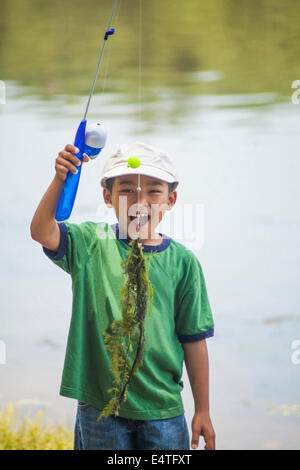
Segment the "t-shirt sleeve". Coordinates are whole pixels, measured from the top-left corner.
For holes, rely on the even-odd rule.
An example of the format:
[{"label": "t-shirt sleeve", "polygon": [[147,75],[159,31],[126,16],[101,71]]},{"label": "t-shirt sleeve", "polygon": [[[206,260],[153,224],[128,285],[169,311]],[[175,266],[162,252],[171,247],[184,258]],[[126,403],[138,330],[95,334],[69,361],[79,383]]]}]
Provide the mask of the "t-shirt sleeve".
[{"label": "t-shirt sleeve", "polygon": [[82,262],[82,257],[88,254],[88,241],[87,239],[90,232],[89,222],[85,222],[80,224],[75,224],[67,222],[58,223],[60,231],[60,243],[57,251],[50,250],[43,246],[42,248],[47,257],[58,266],[71,275],[79,268]]},{"label": "t-shirt sleeve", "polygon": [[199,261],[198,260],[193,264],[196,265],[193,273],[196,276],[191,283],[185,283],[188,287],[179,300],[175,322],[176,333],[180,343],[192,342],[208,338],[214,335],[214,322],[207,291],[204,275]]}]

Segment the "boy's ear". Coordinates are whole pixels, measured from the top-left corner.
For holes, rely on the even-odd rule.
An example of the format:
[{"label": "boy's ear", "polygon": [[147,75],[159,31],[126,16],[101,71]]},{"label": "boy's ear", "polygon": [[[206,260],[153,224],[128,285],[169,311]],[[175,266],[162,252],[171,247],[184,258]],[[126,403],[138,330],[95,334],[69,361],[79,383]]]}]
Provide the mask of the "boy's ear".
[{"label": "boy's ear", "polygon": [[177,198],[177,193],[174,189],[169,195],[169,203],[168,201],[169,209],[167,210],[171,210],[174,205],[175,205]]},{"label": "boy's ear", "polygon": [[104,188],[103,191],[103,195],[104,201],[108,207],[112,208],[113,206],[111,199],[111,195],[109,190],[106,188]]}]

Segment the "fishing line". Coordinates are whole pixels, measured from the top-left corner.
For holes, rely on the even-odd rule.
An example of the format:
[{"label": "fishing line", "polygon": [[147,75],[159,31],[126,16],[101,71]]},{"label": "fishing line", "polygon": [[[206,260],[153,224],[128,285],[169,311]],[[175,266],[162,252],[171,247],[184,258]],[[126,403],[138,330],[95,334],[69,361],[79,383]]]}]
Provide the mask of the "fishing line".
[{"label": "fishing line", "polygon": [[[139,0],[139,57],[138,78],[138,92],[139,108],[139,112],[140,122],[141,120],[141,115],[142,117],[141,108],[141,89],[142,81],[141,83],[142,75],[141,57],[142,45],[142,0]],[[137,189],[138,195],[138,208],[140,208],[140,194],[141,190],[140,181],[140,173],[138,173],[138,185]],[[140,232],[141,228],[140,221],[140,213],[139,211],[138,220],[138,224],[139,230],[138,235],[138,239],[140,239]],[[147,227],[148,231],[149,234],[149,227]],[[149,217],[148,220],[149,222]]]},{"label": "fishing line", "polygon": [[104,51],[107,41],[108,36],[114,33],[114,29],[112,28],[111,30],[111,27],[112,21],[117,4],[118,0],[114,0],[114,3],[111,15],[105,35],[104,40],[101,51],[99,55],[99,57],[95,74],[91,89],[86,108],[83,119],[85,122],[91,98],[93,94],[96,82],[100,67]]},{"label": "fishing line", "polygon": [[142,113],[142,106],[141,102],[142,98],[142,0],[139,0],[139,86],[138,84],[139,92],[139,103],[140,119],[141,121]]},{"label": "fishing line", "polygon": [[[119,410],[122,404],[127,400],[128,388],[132,379],[144,362],[144,351],[146,339],[145,332],[145,319],[149,302],[148,316],[151,315],[154,299],[154,290],[149,275],[149,264],[147,265],[143,252],[143,247],[140,241],[141,218],[140,197],[141,188],[140,183],[141,174],[138,172],[138,214],[136,229],[139,233],[130,242],[131,249],[126,259],[121,262],[124,274],[120,298],[122,305],[122,320],[114,320],[110,326],[111,331],[103,332],[105,347],[111,355],[110,364],[110,371],[115,374],[114,387],[107,389],[108,393],[115,392],[113,396],[96,419],[98,423],[103,417],[107,417],[112,414],[119,415]],[[139,56],[138,89],[140,120],[141,118],[141,78],[142,74],[141,59],[142,8],[142,0],[139,0],[139,7],[139,26]],[[138,157],[131,155],[127,161],[128,168],[136,169],[142,164]],[[131,366],[130,352],[133,352],[134,358]],[[151,256],[147,257],[149,262],[154,254],[150,252]]]},{"label": "fishing line", "polygon": [[[105,69],[103,83],[101,92],[104,93],[105,89],[106,89],[106,85],[109,67],[110,65],[111,52],[112,50],[112,46],[110,43],[108,46],[108,54]],[[118,25],[118,21],[121,9],[122,4],[122,0],[120,0],[115,15],[115,19],[114,23],[117,27]]]}]

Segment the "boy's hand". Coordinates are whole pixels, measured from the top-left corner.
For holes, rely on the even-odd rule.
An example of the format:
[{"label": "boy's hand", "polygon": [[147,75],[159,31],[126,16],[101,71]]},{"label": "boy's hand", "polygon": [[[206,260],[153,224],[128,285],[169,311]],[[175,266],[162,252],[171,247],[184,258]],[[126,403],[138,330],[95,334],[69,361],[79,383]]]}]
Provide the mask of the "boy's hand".
[{"label": "boy's hand", "polygon": [[[81,165],[81,160],[72,154],[78,153],[79,149],[71,144],[67,144],[63,150],[59,153],[56,159],[55,164],[56,176],[60,181],[64,182],[67,176],[69,169],[74,175],[78,171],[76,167]],[[83,162],[87,162],[91,159],[85,154],[83,154]]]},{"label": "boy's hand", "polygon": [[215,433],[208,412],[195,412],[192,422],[192,440],[191,447],[196,449],[198,447],[200,434],[204,437],[205,443],[205,450],[215,450]]}]

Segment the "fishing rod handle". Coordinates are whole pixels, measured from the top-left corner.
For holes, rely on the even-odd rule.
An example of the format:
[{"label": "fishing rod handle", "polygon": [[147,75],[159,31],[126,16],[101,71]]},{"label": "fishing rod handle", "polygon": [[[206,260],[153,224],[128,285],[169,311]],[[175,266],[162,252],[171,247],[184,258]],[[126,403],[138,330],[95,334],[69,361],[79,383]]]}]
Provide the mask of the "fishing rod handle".
[{"label": "fishing rod handle", "polygon": [[[61,192],[60,197],[56,211],[55,219],[58,223],[66,220],[70,217],[73,207],[77,191],[81,173],[82,163],[77,169],[76,175],[69,170]],[[75,139],[74,144],[79,150],[79,153],[74,154],[78,159],[83,160],[83,156],[85,144],[85,139],[86,121],[82,120],[78,128]]]}]

